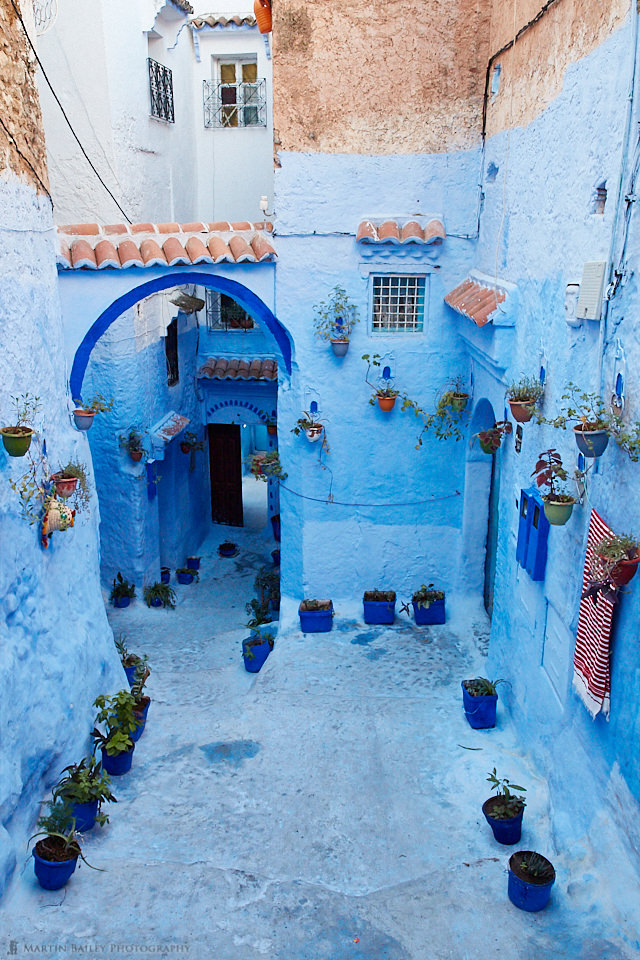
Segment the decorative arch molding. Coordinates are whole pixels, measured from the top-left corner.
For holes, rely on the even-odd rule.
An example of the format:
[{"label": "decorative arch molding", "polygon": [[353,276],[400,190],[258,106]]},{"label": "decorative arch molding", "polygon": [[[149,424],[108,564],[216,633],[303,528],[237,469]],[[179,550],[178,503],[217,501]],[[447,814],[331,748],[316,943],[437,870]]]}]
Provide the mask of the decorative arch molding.
[{"label": "decorative arch molding", "polygon": [[[215,402],[212,406],[207,405],[206,412],[207,421],[211,422],[212,417],[224,410],[224,415],[242,408],[254,414],[256,418],[256,423],[266,424],[268,420],[275,420],[276,416],[276,410],[269,411],[265,410],[256,400],[245,400],[241,398],[232,398]],[[214,421],[228,423],[233,422],[235,415],[234,413],[230,419],[222,421]]]},{"label": "decorative arch molding", "polygon": [[189,283],[212,288],[233,298],[272,334],[281,353],[286,372],[290,376],[292,351],[290,335],[263,300],[241,283],[199,270],[173,271],[135,286],[113,301],[99,316],[86,333],[75,353],[69,380],[71,395],[74,400],[81,398],[82,385],[91,353],[96,343],[109,327],[121,314],[141,300],[153,294],[178,285]]}]

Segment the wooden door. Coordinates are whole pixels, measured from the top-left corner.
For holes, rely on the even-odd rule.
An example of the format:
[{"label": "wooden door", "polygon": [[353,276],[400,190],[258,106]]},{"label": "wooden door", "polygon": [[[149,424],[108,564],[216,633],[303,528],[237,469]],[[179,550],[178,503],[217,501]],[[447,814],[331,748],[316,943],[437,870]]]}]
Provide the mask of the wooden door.
[{"label": "wooden door", "polygon": [[493,453],[492,458],[490,492],[489,497],[484,579],[484,606],[491,620],[493,611],[494,588],[497,554],[498,532],[498,515],[501,459],[498,453]]},{"label": "wooden door", "polygon": [[208,424],[211,489],[212,522],[236,526],[243,526],[241,448],[240,426],[236,424]]}]

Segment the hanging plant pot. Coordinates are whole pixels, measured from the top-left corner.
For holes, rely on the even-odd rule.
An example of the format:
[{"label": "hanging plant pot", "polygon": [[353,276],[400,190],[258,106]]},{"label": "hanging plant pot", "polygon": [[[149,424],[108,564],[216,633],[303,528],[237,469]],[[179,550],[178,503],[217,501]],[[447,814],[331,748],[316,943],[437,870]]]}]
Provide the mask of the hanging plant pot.
[{"label": "hanging plant pot", "polygon": [[450,400],[450,408],[455,412],[460,412],[467,408],[469,397],[468,393],[452,393]]},{"label": "hanging plant pot", "polygon": [[277,424],[272,422],[268,422],[266,426],[268,435],[275,436],[277,433]]},{"label": "hanging plant pot", "polygon": [[305,435],[310,443],[314,443],[321,439],[324,429],[323,425],[314,425],[310,427],[304,428]]},{"label": "hanging plant pot", "polygon": [[64,477],[63,473],[56,473],[51,476],[52,481],[55,485],[55,491],[57,496],[65,499],[72,495],[76,489],[78,481],[78,477]]},{"label": "hanging plant pot", "polygon": [[511,414],[514,420],[519,423],[525,423],[530,421],[533,417],[535,406],[535,400],[508,400],[509,405],[511,410]]},{"label": "hanging plant pot", "polygon": [[495,727],[498,694],[474,696],[469,693],[466,686],[467,681],[461,681],[463,701],[463,705],[466,718],[470,726],[474,729],[486,729]]},{"label": "hanging plant pot", "polygon": [[343,340],[331,339],[331,348],[335,356],[340,358],[345,356],[347,354],[349,347],[349,340]]},{"label": "hanging plant pot", "polygon": [[[517,908],[530,912],[536,912],[543,909],[548,903],[552,887],[555,881],[555,871],[553,865],[543,856],[532,851],[518,851],[509,857],[508,898]],[[531,866],[539,872],[537,876],[532,873]]]},{"label": "hanging plant pot", "polygon": [[585,457],[594,458],[600,457],[608,445],[609,439],[609,433],[605,430],[584,430],[580,425],[573,428],[577,446],[580,451]]},{"label": "hanging plant pot", "polygon": [[185,442],[181,442],[180,445],[181,453],[186,454],[190,453],[191,448],[189,443]]},{"label": "hanging plant pot", "polygon": [[114,776],[122,775],[130,771],[132,764],[132,759],[135,746],[134,742],[129,750],[113,755],[109,755],[106,750],[102,747],[102,767],[109,775]]},{"label": "hanging plant pot", "polygon": [[254,13],[260,34],[266,34],[272,32],[272,19],[271,0],[254,0]]},{"label": "hanging plant pot", "polygon": [[572,513],[573,507],[576,501],[572,499],[568,501],[552,501],[544,499],[544,512],[546,517],[550,524],[555,525],[563,525],[567,523]]},{"label": "hanging plant pot", "polygon": [[377,401],[380,408],[383,412],[390,412],[393,408],[395,404],[396,400],[396,396],[385,396],[377,395]]},{"label": "hanging plant pot", "polygon": [[524,806],[520,809],[519,813],[515,816],[507,818],[498,818],[492,816],[492,809],[497,805],[504,804],[504,798],[500,796],[494,796],[485,801],[482,807],[482,811],[487,821],[491,827],[496,841],[505,845],[510,845],[519,842],[521,835],[521,829],[524,810]]},{"label": "hanging plant pot", "polygon": [[[56,837],[47,837],[37,842],[32,851],[34,858],[34,870],[41,887],[48,890],[56,890],[62,888],[68,881],[76,868],[80,849],[73,845],[65,850],[65,843]],[[48,859],[49,855],[61,858],[56,860]]]},{"label": "hanging plant pot", "polygon": [[[635,558],[631,558],[618,561],[611,570],[609,576],[610,580],[617,586],[622,586],[628,584],[635,575],[640,561],[640,553]],[[599,560],[606,567],[610,565],[610,561],[603,557],[599,556]]]},{"label": "hanging plant pot", "polygon": [[10,456],[15,457],[21,457],[25,455],[29,448],[34,431],[30,427],[16,426],[2,427],[0,431],[5,449]]},{"label": "hanging plant pot", "polygon": [[92,427],[94,420],[95,412],[79,408],[73,411],[73,415],[76,428],[81,431],[87,431]]},{"label": "hanging plant pot", "polygon": [[479,439],[479,444],[481,449],[484,454],[492,455],[499,447],[499,443],[497,449],[493,442]]},{"label": "hanging plant pot", "polygon": [[129,453],[131,460],[136,463],[141,461],[144,451],[140,450],[130,450]]}]

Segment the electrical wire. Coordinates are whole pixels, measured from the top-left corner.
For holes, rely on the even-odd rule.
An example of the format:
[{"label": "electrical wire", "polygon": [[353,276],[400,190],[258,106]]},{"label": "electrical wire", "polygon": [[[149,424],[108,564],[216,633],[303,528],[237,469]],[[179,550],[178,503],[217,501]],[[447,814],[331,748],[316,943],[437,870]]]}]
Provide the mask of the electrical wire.
[{"label": "electrical wire", "polygon": [[[131,224],[133,222],[127,215],[113,193],[103,180],[100,174],[88,155],[73,127],[58,96],[55,91],[49,79],[35,47],[30,37],[20,12],[14,1],[10,0],[12,6],[23,28],[28,43],[39,66],[43,76],[69,128],[81,151],[95,175],[112,199],[127,222]],[[47,190],[47,194],[51,200],[50,195]]]},{"label": "electrical wire", "polygon": [[416,506],[455,498],[461,495],[459,491],[441,496],[437,497],[432,497],[424,500],[394,503],[393,502],[377,503],[356,503],[344,502],[331,499],[311,497],[294,490],[280,480],[280,487],[298,498],[314,502],[323,503],[333,505],[352,507],[369,507],[376,508]]},{"label": "electrical wire", "polygon": [[14,148],[16,152],[27,165],[34,175],[36,179],[51,203],[53,210],[53,201],[50,193],[47,187],[43,182],[38,173],[28,158],[21,150],[14,137],[6,126],[1,117],[0,118],[0,125],[4,131],[10,143]]}]

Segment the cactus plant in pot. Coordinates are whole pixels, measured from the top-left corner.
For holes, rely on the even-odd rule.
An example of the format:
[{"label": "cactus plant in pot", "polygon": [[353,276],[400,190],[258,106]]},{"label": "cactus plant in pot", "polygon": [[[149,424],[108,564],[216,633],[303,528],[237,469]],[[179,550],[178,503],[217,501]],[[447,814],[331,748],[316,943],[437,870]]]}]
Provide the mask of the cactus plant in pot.
[{"label": "cactus plant in pot", "polygon": [[507,845],[517,843],[520,839],[523,814],[526,804],[523,796],[517,795],[511,791],[526,792],[526,788],[511,782],[506,778],[498,778],[495,766],[487,778],[496,794],[485,801],[482,807],[483,814],[491,827],[495,838],[498,842]]}]

